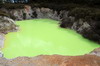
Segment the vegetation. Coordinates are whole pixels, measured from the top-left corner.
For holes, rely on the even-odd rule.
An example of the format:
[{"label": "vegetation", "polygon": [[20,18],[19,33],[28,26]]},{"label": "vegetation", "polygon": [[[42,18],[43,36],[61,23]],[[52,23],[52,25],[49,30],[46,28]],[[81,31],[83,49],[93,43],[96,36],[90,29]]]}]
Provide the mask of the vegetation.
[{"label": "vegetation", "polygon": [[[42,1],[38,0],[29,0],[29,2],[27,4],[33,7],[43,7],[50,8],[54,10],[57,10],[59,12],[61,10],[65,10],[69,11],[69,16],[73,16],[77,19],[80,19],[81,18],[85,20],[98,20],[96,21],[100,20],[100,11],[99,6],[100,0],[40,0]],[[24,8],[24,5],[27,5],[25,3],[21,4],[23,3],[16,3],[18,4],[14,3],[16,4],[10,3],[6,3],[4,4],[0,4],[1,9],[3,7],[7,9],[15,9],[19,8],[17,9]],[[0,15],[3,15],[8,16],[8,14],[2,12],[1,14],[0,12]],[[59,5],[57,4],[60,3]]]},{"label": "vegetation", "polygon": [[38,3],[49,3],[62,4],[66,4],[71,3],[80,4],[84,5],[83,4],[91,6],[96,5],[100,5],[100,0],[29,0],[29,3],[35,2]]},{"label": "vegetation", "polygon": [[[92,6],[97,5],[95,6],[100,6],[100,0],[27,0],[27,3],[45,3],[43,4],[47,3],[60,4],[69,4],[70,3],[79,4],[84,5],[82,4]],[[8,2],[11,3],[13,2],[12,1],[15,1],[16,0],[13,0],[9,1],[11,0],[1,0],[0,1],[1,3],[6,2],[4,3]],[[18,3],[26,3],[26,0],[17,0],[17,4]],[[16,2],[15,2],[15,3],[16,3]]]},{"label": "vegetation", "polygon": [[69,16],[73,16],[77,19],[83,18],[85,20],[92,20],[99,21],[100,19],[100,9],[92,8],[83,8],[77,7],[73,9],[69,12]]},{"label": "vegetation", "polygon": [[0,7],[2,8],[3,7],[7,9],[15,9],[20,8],[24,8],[24,4],[13,4],[7,3],[5,4],[1,4]]}]

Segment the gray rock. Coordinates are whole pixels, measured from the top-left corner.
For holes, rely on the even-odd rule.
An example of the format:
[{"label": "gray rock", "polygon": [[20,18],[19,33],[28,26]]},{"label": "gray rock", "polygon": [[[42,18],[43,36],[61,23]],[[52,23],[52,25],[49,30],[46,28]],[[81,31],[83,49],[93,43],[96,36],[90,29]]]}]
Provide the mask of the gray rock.
[{"label": "gray rock", "polygon": [[4,36],[4,34],[0,33],[0,51],[2,47],[3,49],[4,43],[4,39],[5,41]]},{"label": "gray rock", "polygon": [[3,57],[3,54],[0,50],[0,57]]},{"label": "gray rock", "polygon": [[2,16],[0,16],[0,33],[5,33],[6,35],[6,33],[15,31],[19,28],[16,27],[18,27],[15,23],[15,21],[8,17]]},{"label": "gray rock", "polygon": [[[32,8],[31,6],[27,5],[25,5],[25,7],[21,9],[10,9],[8,10],[4,8],[3,10],[3,8],[0,10],[6,11],[4,12],[8,13],[13,16],[16,17],[15,20],[21,20],[30,19],[34,19],[39,18],[37,19],[44,18],[45,18],[57,20],[60,22],[59,25],[60,23],[60,27],[65,28],[69,28],[74,30],[79,33],[84,37],[90,40],[100,43],[100,29],[99,25],[100,27],[100,22],[98,21],[94,21],[92,20],[88,21],[84,21],[84,19],[76,19],[76,17],[73,17],[68,15],[69,13],[69,11],[65,10],[61,10],[57,11],[55,8],[55,10],[48,8],[40,7],[42,8],[34,7]],[[17,29],[14,23],[14,21],[9,18],[5,17],[7,18],[0,18],[0,31],[7,33],[8,32],[11,30],[13,30]],[[11,26],[12,24],[12,28],[8,26]],[[13,28],[15,29],[12,29]]]},{"label": "gray rock", "polygon": [[100,48],[97,48],[95,49],[91,52],[88,54],[93,55],[100,56]]}]

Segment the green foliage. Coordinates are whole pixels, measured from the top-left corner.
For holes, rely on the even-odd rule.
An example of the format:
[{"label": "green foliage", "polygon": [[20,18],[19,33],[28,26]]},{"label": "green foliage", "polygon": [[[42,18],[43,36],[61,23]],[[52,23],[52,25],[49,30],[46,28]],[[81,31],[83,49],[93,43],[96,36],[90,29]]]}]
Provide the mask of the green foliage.
[{"label": "green foliage", "polygon": [[0,5],[2,7],[3,7],[7,9],[16,9],[19,8],[17,9],[24,8],[24,4],[16,4],[7,3]]},{"label": "green foliage", "polygon": [[61,4],[66,4],[71,3],[80,4],[93,5],[100,5],[100,0],[29,0],[30,3],[34,2],[41,3],[53,3],[58,5]]},{"label": "green foliage", "polygon": [[92,8],[83,8],[77,7],[79,8],[75,8],[70,11],[68,15],[71,16],[73,16],[77,19],[81,19],[79,18],[86,20],[87,21],[88,20],[92,20],[90,19],[98,21],[99,19],[100,21],[100,9]]},{"label": "green foliage", "polygon": [[[95,6],[94,7],[90,7],[87,5],[83,5],[80,3],[81,4],[76,4],[76,2],[79,3],[80,1],[79,0],[73,1],[75,3],[70,3],[72,2],[68,3],[70,2],[68,0],[64,2],[68,2],[67,4],[60,4],[58,5],[57,3],[53,2],[53,0],[51,0],[51,2],[49,3],[39,2],[41,3],[35,3],[35,1],[31,3],[27,4],[10,4],[12,3],[8,4],[10,3],[1,4],[0,7],[2,7],[8,9],[20,9],[24,8],[24,5],[29,5],[33,8],[34,7],[41,7],[39,8],[44,7],[49,8],[55,10],[57,10],[59,14],[59,11],[64,10],[70,11],[69,12],[69,16],[73,16],[77,19],[80,19],[81,18],[85,20],[92,20],[90,19],[95,20],[100,20],[100,11],[99,7]],[[13,19],[17,19],[15,17],[10,14],[10,15],[6,13],[0,11],[0,15],[11,17]],[[49,0],[48,0],[45,2],[49,1]],[[26,15],[24,14],[23,14],[24,16]],[[59,1],[61,0],[57,0]],[[53,3],[51,3],[52,1]]]}]

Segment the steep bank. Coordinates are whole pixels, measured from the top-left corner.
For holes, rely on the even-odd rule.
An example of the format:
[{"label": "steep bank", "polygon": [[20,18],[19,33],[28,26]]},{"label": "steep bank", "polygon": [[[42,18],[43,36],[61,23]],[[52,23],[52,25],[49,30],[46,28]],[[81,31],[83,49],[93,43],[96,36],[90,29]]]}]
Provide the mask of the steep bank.
[{"label": "steep bank", "polygon": [[0,16],[0,33],[4,33],[5,34],[9,32],[12,32],[18,29],[17,27],[18,27],[13,19],[10,18],[5,16]]},{"label": "steep bank", "polygon": [[[75,4],[75,7],[69,6],[71,7],[66,9],[61,8],[63,9],[59,8],[57,10],[57,7],[52,9],[51,8],[39,7],[31,6],[27,5],[23,5],[21,8],[17,8],[15,9],[13,5],[12,9],[10,6],[9,8],[11,9],[1,7],[1,9],[0,10],[8,14],[8,13],[11,14],[7,17],[14,19],[15,20],[23,20],[28,19],[45,18],[57,20],[60,22],[60,27],[73,29],[74,30],[82,35],[84,35],[82,36],[93,41],[100,43],[100,32],[99,28],[100,30],[99,24],[100,26],[99,21],[100,21],[99,18],[100,12],[99,14],[99,9],[92,10],[95,8],[84,8],[84,7],[82,8],[78,7],[80,8],[75,8],[79,5],[76,6]],[[66,7],[68,7],[67,5]]]},{"label": "steep bank", "polygon": [[[24,65],[29,66],[31,66],[35,64],[35,66],[37,65],[37,66],[41,65],[39,66],[43,65],[41,66],[48,66],[46,65],[50,64],[54,66],[56,64],[60,64],[58,66],[74,65],[80,66],[84,65],[83,66],[87,65],[85,66],[100,66],[99,60],[100,62],[100,57],[96,56],[90,56],[92,55],[84,56],[79,56],[75,57],[77,56],[71,57],[70,57],[65,56],[67,57],[63,56],[65,57],[61,56],[54,55],[56,56],[40,56],[32,58],[24,57],[13,59],[9,60],[2,58],[1,57],[0,64],[2,66],[24,66],[22,65],[26,66]],[[62,25],[66,25],[63,27],[66,28],[64,27],[69,28],[76,30],[77,31],[81,26],[81,30],[79,31],[83,32],[83,28],[85,30],[86,29],[87,30],[88,29],[93,31],[94,32],[89,23],[85,21],[85,24],[84,21],[81,19],[76,21],[75,19],[74,21],[74,17],[70,17],[72,16],[65,18],[64,18],[61,24]],[[89,31],[89,33],[85,32],[85,35],[90,35],[90,34],[94,35],[97,33],[93,34]],[[27,16],[29,16],[29,18],[28,17],[27,19],[31,19],[30,17],[28,14]],[[17,18],[14,20],[20,20],[22,19],[17,19]],[[95,27],[95,24],[92,25]],[[96,53],[98,52],[94,52],[93,54]],[[27,18],[26,17],[25,16],[25,20]],[[41,10],[39,7],[40,11],[41,11]],[[97,23],[96,21],[95,23]],[[60,26],[62,27],[64,26]],[[76,23],[73,23],[74,22]]]}]

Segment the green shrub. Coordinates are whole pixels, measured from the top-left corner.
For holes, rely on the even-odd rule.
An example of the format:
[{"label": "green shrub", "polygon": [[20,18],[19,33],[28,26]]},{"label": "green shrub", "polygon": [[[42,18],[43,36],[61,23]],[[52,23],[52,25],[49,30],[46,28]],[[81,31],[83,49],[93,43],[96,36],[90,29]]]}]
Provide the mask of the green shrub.
[{"label": "green shrub", "polygon": [[7,9],[16,9],[19,8],[17,9],[24,8],[24,4],[17,4],[5,3],[6,4],[2,4],[1,6]]},{"label": "green shrub", "polygon": [[100,20],[100,9],[92,8],[82,8],[79,7],[72,9],[69,13],[68,15],[70,16],[74,16],[76,19],[76,20],[81,18],[82,19],[83,19],[87,21],[92,19],[93,20]]}]

